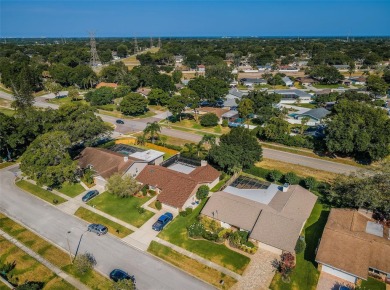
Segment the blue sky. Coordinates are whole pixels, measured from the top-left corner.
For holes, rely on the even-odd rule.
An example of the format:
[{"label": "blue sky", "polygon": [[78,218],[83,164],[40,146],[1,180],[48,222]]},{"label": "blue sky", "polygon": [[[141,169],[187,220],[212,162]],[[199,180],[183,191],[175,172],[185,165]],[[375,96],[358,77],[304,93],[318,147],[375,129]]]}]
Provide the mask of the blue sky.
[{"label": "blue sky", "polygon": [[364,36],[390,36],[390,0],[333,0],[329,1],[319,0],[305,0],[301,1],[289,0],[254,0],[250,1],[230,0],[216,0],[212,1],[200,0],[162,0],[158,1],[146,0],[141,1],[135,0],[110,1],[94,0],[48,0],[44,1],[36,0],[0,0],[0,37],[88,37],[88,31],[95,31],[97,37],[112,37],[203,36]]}]

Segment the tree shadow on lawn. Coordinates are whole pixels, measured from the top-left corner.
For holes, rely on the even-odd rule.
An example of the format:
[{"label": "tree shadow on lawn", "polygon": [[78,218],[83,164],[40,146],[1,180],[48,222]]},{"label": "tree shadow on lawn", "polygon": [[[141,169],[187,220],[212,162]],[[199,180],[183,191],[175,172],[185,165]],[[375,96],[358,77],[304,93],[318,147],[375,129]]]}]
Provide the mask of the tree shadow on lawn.
[{"label": "tree shadow on lawn", "polygon": [[329,215],[329,211],[325,209],[323,209],[317,221],[305,229],[305,238],[306,246],[304,254],[304,259],[313,263],[314,266],[317,267],[317,263],[315,261],[316,254],[316,250],[319,244],[319,241],[322,235],[326,223]]}]

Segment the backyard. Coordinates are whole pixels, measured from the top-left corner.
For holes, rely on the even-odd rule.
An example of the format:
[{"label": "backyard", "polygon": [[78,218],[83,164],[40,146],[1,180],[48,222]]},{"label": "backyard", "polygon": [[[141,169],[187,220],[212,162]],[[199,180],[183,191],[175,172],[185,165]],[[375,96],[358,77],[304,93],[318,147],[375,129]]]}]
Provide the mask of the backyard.
[{"label": "backyard", "polygon": [[276,273],[270,287],[273,290],[286,290],[295,289],[312,290],[316,289],[319,276],[319,272],[317,269],[317,264],[315,261],[315,251],[325,226],[330,211],[323,205],[317,202],[311,214],[306,223],[302,233],[305,237],[306,247],[302,253],[297,254],[296,266],[290,275],[290,283],[283,282],[280,274]]},{"label": "backyard", "polygon": [[224,244],[219,244],[205,240],[196,240],[188,238],[187,227],[188,226],[194,223],[206,201],[205,199],[191,214],[185,217],[179,216],[162,231],[159,235],[159,237],[187,250],[192,252],[215,263],[223,266],[239,274],[242,274],[250,261],[250,258],[227,248]]},{"label": "backyard", "polygon": [[152,197],[132,197],[122,198],[107,192],[103,192],[95,198],[88,202],[88,204],[106,213],[132,225],[137,227],[141,227],[145,222],[151,218],[154,214],[153,212],[146,210],[140,214],[137,208],[146,202]]}]

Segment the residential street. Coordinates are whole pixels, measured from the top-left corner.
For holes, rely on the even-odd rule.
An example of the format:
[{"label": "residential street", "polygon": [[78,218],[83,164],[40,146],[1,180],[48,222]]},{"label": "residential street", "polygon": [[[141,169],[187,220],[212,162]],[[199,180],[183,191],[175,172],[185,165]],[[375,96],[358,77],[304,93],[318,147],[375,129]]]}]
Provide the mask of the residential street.
[{"label": "residential street", "polygon": [[[349,173],[358,170],[358,168],[353,166],[310,157],[300,155],[263,147],[263,157],[288,163],[297,164],[315,169],[337,173]],[[165,118],[165,113],[150,118],[130,120],[123,119],[124,123],[123,125],[114,123],[118,118],[110,116],[98,114],[104,121],[112,123],[116,126],[115,132],[123,134],[142,131],[146,126],[146,122],[160,120]],[[199,142],[202,137],[201,135],[163,127],[161,133],[165,135],[182,139],[194,142]],[[47,96],[44,96],[36,98],[35,106],[44,107],[58,108],[58,105],[48,103],[43,101]],[[11,100],[13,100],[11,95],[0,91],[0,98]]]},{"label": "residential street", "polygon": [[67,235],[68,237],[72,254],[79,253],[83,253],[87,251],[93,254],[97,261],[97,269],[107,275],[115,268],[120,268],[125,270],[129,273],[135,275],[138,289],[212,289],[212,287],[193,277],[149,255],[135,249],[131,247],[110,235],[98,236],[92,233],[86,231],[87,223],[73,216],[67,214],[39,199],[21,190],[14,185],[14,173],[9,169],[0,170],[0,210],[8,215],[15,220],[31,228],[38,233],[64,249],[67,250]]}]

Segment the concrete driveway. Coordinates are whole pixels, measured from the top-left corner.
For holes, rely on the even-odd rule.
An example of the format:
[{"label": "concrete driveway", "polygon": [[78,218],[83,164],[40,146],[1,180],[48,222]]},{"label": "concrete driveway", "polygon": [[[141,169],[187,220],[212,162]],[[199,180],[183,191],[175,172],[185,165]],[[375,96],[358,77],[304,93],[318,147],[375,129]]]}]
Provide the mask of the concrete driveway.
[{"label": "concrete driveway", "polygon": [[351,287],[351,289],[354,289],[354,285],[342,279],[327,273],[321,271],[316,290],[338,290],[341,284],[349,287]]}]

